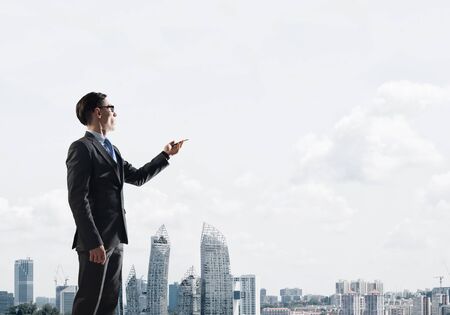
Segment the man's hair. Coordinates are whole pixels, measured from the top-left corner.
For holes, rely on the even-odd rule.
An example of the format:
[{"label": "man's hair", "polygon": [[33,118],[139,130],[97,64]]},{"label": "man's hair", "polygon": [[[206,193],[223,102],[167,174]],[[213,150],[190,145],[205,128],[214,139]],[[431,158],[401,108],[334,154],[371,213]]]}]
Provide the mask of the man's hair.
[{"label": "man's hair", "polygon": [[98,92],[90,92],[82,97],[78,102],[76,106],[76,114],[80,122],[84,125],[89,124],[91,119],[91,114],[96,107],[102,106],[102,102],[108,95]]}]

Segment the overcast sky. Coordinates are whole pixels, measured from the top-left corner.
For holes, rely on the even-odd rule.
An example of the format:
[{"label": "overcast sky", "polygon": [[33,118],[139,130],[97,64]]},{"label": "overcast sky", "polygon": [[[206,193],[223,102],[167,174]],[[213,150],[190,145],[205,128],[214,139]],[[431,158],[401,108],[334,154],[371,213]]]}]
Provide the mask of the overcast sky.
[{"label": "overcast sky", "polygon": [[69,144],[84,134],[84,128],[75,117],[75,103],[89,91],[105,92],[118,113],[116,131],[109,136],[128,161],[139,167],[154,157],[168,141],[189,138],[181,153],[171,159],[171,166],[142,188],[126,187],[125,196],[130,244],[125,248],[123,275],[125,280],[133,263],[138,276],[147,277],[151,235],[164,223],[172,242],[168,281],[178,281],[192,264],[200,274],[200,236],[203,221],[222,231],[228,241],[233,275],[254,273],[272,296],[284,287],[301,287],[305,293],[333,294],[336,279],[382,279],[386,290],[430,288],[439,284],[435,276],[444,275],[443,285],[450,285],[449,221],[450,217],[450,115],[449,54],[450,6],[447,1],[350,1],[178,0],[69,2],[41,1],[3,1],[0,7],[0,250],[0,290],[14,291],[14,260],[29,257],[34,260],[35,296],[54,296],[54,279],[57,266],[61,264],[70,284],[76,284],[78,268],[76,251],[70,250],[75,226],[67,201],[65,160]]}]

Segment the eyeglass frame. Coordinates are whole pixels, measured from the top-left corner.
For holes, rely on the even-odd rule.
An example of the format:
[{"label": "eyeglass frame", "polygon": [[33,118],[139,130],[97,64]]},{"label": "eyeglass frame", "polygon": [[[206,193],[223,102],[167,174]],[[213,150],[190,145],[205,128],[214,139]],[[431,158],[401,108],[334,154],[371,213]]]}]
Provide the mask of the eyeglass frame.
[{"label": "eyeglass frame", "polygon": [[110,109],[110,110],[113,114],[115,111],[115,106],[113,105],[105,105],[101,106],[96,106],[99,108],[106,108]]}]

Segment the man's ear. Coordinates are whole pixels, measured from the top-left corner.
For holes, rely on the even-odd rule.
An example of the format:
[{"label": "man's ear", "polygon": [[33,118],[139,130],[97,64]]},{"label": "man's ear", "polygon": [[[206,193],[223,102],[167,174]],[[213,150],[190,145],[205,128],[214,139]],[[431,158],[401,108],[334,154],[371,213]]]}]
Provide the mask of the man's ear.
[{"label": "man's ear", "polygon": [[99,118],[101,118],[101,113],[100,108],[96,107],[94,111],[95,111],[95,116]]}]

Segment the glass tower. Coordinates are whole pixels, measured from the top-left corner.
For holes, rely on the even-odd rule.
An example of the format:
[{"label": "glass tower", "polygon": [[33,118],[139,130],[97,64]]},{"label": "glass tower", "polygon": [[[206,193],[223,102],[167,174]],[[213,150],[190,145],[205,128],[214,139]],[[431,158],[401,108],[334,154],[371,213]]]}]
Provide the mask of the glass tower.
[{"label": "glass tower", "polygon": [[28,259],[15,260],[15,281],[14,304],[17,305],[27,303],[33,303],[33,260],[26,258]]},{"label": "glass tower", "polygon": [[167,297],[168,275],[170,248],[170,241],[165,227],[163,224],[158,230],[155,235],[151,237],[151,249],[149,265],[147,288],[147,311],[149,315],[168,315],[167,305],[168,307]]},{"label": "glass tower", "polygon": [[200,315],[201,303],[201,291],[200,289],[201,285],[201,281],[199,277],[195,274],[193,266],[186,273],[184,277],[179,285],[178,289],[177,314],[180,315]]},{"label": "glass tower", "polygon": [[230,262],[228,250],[225,237],[219,231],[209,224],[204,223],[201,238],[201,315],[233,315],[233,278],[230,272]]},{"label": "glass tower", "polygon": [[135,270],[134,265],[133,265],[130,271],[126,284],[126,288],[127,310],[127,315],[139,315],[140,313],[139,300],[139,296],[137,284],[136,274]]}]

